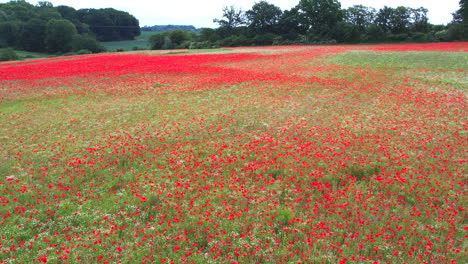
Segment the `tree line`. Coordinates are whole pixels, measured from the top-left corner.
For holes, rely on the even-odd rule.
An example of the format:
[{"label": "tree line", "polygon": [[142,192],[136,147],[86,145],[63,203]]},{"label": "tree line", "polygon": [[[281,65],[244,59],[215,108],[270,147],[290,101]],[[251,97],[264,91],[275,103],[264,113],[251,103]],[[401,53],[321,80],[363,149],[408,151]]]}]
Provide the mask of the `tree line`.
[{"label": "tree line", "polygon": [[339,0],[300,0],[298,4],[289,10],[283,10],[265,0],[261,0],[245,12],[234,6],[223,7],[223,16],[213,21],[219,25],[218,29],[203,28],[198,35],[177,30],[152,36],[150,40],[152,49],[185,48],[205,48],[221,46],[279,45],[298,44],[370,43],[395,42],[426,42],[466,40],[467,34],[465,0],[460,0],[460,9],[455,13],[453,21],[447,25],[435,25],[428,23],[427,8],[413,8],[401,6],[394,8],[386,6],[379,10],[361,5],[356,5],[342,10]]},{"label": "tree line", "polygon": [[62,53],[74,51],[99,52],[104,51],[104,48],[98,41],[132,40],[141,33],[138,20],[133,16],[126,12],[116,10],[111,8],[101,9],[81,9],[77,10],[71,7],[62,5],[54,7],[52,3],[45,1],[41,1],[36,5],[30,4],[24,0],[13,0],[7,3],[0,4],[0,47],[12,47],[23,50],[37,52]]},{"label": "tree line", "polygon": [[197,32],[201,30],[199,29],[198,29],[192,25],[156,25],[152,26],[143,26],[141,29],[141,31],[153,32],[165,32],[170,31],[181,30],[193,32]]}]

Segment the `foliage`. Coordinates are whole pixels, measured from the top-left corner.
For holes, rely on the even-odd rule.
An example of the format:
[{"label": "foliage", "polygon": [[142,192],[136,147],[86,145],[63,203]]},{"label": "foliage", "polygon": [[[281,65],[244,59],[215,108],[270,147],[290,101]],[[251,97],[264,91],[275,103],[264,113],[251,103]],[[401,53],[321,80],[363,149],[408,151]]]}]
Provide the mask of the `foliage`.
[{"label": "foliage", "polygon": [[150,44],[150,48],[154,50],[162,49],[166,40],[166,36],[162,34],[154,34],[156,35],[152,35],[149,40]]},{"label": "foliage", "polygon": [[0,51],[0,61],[7,61],[14,60],[18,60],[19,58],[15,51],[11,48],[1,48]]},{"label": "foliage", "polygon": [[15,46],[18,42],[18,41],[21,37],[22,30],[23,26],[23,22],[22,22],[18,20],[10,20],[12,21],[8,21],[0,22],[0,47],[5,46]]},{"label": "foliage", "polygon": [[141,33],[138,20],[133,16],[126,12],[116,10],[112,8],[106,8],[104,9],[81,9],[77,11],[77,16],[80,22],[87,24],[98,40],[103,41],[132,40]]},{"label": "foliage", "polygon": [[[300,0],[298,4],[289,10],[282,10],[267,1],[263,0],[254,4],[251,9],[245,12],[233,6],[223,8],[223,19],[214,19],[221,26],[215,30],[216,35],[209,31],[210,36],[217,36],[211,39],[206,34],[196,41],[208,42],[221,45],[256,45],[289,44],[338,43],[383,42],[411,42],[453,41],[463,39],[464,28],[459,25],[462,20],[462,8],[454,14],[454,22],[447,27],[440,29],[428,22],[427,9],[422,7],[416,8],[401,6],[394,8],[386,6],[377,11],[373,8],[361,5],[355,5],[343,10],[338,0]],[[270,36],[274,35],[273,40],[264,38],[266,33]],[[249,41],[243,41],[245,37]]]},{"label": "foliage", "polygon": [[170,49],[179,48],[177,49],[186,48],[190,48],[190,41],[192,40],[192,36],[189,32],[181,30],[175,30],[158,34],[152,35],[149,40],[151,49]]},{"label": "foliage", "polygon": [[376,11],[374,8],[361,5],[355,5],[347,9],[343,10],[344,19],[346,22],[355,26],[361,31],[364,31],[372,24],[374,20],[376,15]]},{"label": "foliage", "polygon": [[227,6],[223,7],[223,13],[222,17],[225,19],[215,19],[212,21],[216,23],[223,29],[230,34],[234,33],[236,28],[245,24],[245,18],[244,13],[241,9],[236,7],[232,5],[233,6]]},{"label": "foliage", "polygon": [[97,53],[102,52],[106,50],[104,46],[100,43],[93,37],[89,35],[80,35],[76,34],[73,38],[72,43],[72,50],[74,51],[87,50],[91,52],[92,53]]},{"label": "foliage", "polygon": [[175,31],[166,32],[168,33],[164,35],[166,35],[170,38],[173,45],[177,48],[187,48],[181,46],[188,42],[192,39],[192,36],[187,31],[179,30],[173,30]]},{"label": "foliage", "polygon": [[449,41],[455,41],[468,40],[468,10],[466,0],[460,0],[459,4],[460,8],[456,12],[452,14],[453,18],[452,22],[448,26],[448,30],[446,33],[444,40]]},{"label": "foliage", "polygon": [[331,38],[331,32],[333,32],[338,22],[342,21],[343,17],[341,8],[341,4],[336,0],[300,0],[298,7],[302,20],[308,29],[309,33],[313,34],[320,39],[327,39]]},{"label": "foliage", "polygon": [[76,27],[70,21],[63,19],[51,19],[46,25],[46,32],[45,43],[46,47],[49,52],[62,52],[60,53],[68,52],[72,50],[73,41],[74,37],[77,33]]},{"label": "foliage", "polygon": [[143,31],[156,32],[165,32],[169,31],[180,30],[192,32],[197,32],[201,30],[201,29],[196,28],[192,25],[155,25],[153,26],[145,26],[141,27],[142,32]]},{"label": "foliage", "polygon": [[[64,42],[63,38],[69,38],[76,33],[88,36],[86,40],[90,43],[89,38],[96,38],[106,40],[118,40],[131,39],[140,34],[138,20],[130,14],[110,8],[104,9],[91,9],[75,10],[74,8],[66,6],[60,6],[54,7],[51,2],[41,1],[35,6],[30,4],[25,1],[12,1],[0,5],[0,46],[9,46],[28,51],[40,52],[47,51],[53,53],[70,51],[70,46],[68,42],[62,47],[60,43],[54,43],[54,38],[59,37],[59,42]],[[59,20],[67,21],[73,25],[63,28],[61,32],[69,28],[70,33],[64,33],[63,37],[56,33],[55,30],[48,29],[49,22]],[[91,50],[97,50],[95,47]]]},{"label": "foliage", "polygon": [[46,31],[47,25],[46,21],[37,18],[33,18],[26,22],[23,27],[22,31],[21,36],[18,40],[18,45],[25,50],[30,51],[37,52],[41,52],[46,51],[46,36],[47,32]]},{"label": "foliage", "polygon": [[276,32],[282,13],[281,9],[275,5],[271,4],[264,0],[255,3],[250,10],[245,13],[248,26],[256,32],[261,34],[270,33]]}]

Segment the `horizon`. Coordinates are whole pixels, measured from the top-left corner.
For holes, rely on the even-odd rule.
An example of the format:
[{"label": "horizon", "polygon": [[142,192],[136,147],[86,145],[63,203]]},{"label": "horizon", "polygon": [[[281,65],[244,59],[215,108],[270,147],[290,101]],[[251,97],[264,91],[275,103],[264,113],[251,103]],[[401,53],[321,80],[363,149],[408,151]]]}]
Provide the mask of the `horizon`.
[{"label": "horizon", "polygon": [[[159,25],[182,25],[193,26],[197,28],[218,28],[217,24],[213,22],[213,19],[222,17],[222,7],[233,5],[240,8],[244,11],[248,10],[258,1],[254,0],[237,0],[235,3],[231,0],[223,0],[219,1],[211,0],[206,0],[202,2],[188,2],[181,0],[174,0],[170,2],[156,3],[146,0],[137,0],[141,4],[129,6],[127,1],[117,0],[112,1],[108,0],[103,0],[98,2],[87,0],[80,1],[62,0],[52,0],[51,3],[55,6],[66,5],[76,9],[91,8],[112,8],[127,12],[136,17],[139,21],[140,27]],[[449,0],[442,2],[426,2],[422,5],[417,1],[412,1],[394,0],[390,4],[383,0],[340,0],[341,6],[343,10],[351,6],[360,4],[375,8],[377,11],[384,6],[388,6],[394,8],[398,6],[402,6],[414,8],[423,7],[428,9],[428,19],[431,24],[437,25],[450,23],[452,19],[452,13],[457,11],[459,8],[458,0]],[[268,2],[281,8],[281,10],[288,10],[297,5],[300,0],[272,0]],[[26,2],[36,5],[38,1],[33,1],[29,0]],[[6,3],[11,1],[0,1],[0,3]]]}]

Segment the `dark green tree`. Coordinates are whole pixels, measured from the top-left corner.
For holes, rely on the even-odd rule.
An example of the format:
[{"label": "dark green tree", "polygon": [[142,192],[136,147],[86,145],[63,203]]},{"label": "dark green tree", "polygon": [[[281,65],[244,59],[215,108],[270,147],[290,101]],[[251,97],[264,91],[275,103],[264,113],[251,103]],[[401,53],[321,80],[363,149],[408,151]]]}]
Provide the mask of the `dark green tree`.
[{"label": "dark green tree", "polygon": [[250,10],[246,11],[246,16],[248,27],[256,33],[262,33],[260,34],[268,33],[272,33],[277,31],[278,26],[282,13],[281,9],[275,5],[271,4],[264,0],[254,4]]},{"label": "dark green tree", "polygon": [[0,10],[2,10],[8,15],[10,19],[15,20],[26,21],[36,16],[34,6],[30,4],[24,0],[17,0],[15,1],[11,1],[7,3],[3,4],[0,4]]},{"label": "dark green tree", "polygon": [[216,30],[215,30],[211,28],[202,28],[200,32],[200,33],[199,37],[201,41],[207,41],[211,43],[213,43],[221,39],[220,38],[220,37]]},{"label": "dark green tree", "polygon": [[53,6],[50,2],[39,2],[37,6],[34,9],[35,14],[34,18],[38,18],[45,21],[46,22],[51,19],[58,19],[62,18],[61,14]]},{"label": "dark green tree", "polygon": [[384,34],[385,34],[389,33],[392,26],[391,25],[391,20],[393,15],[394,9],[390,7],[384,6],[383,8],[379,10],[377,14],[374,22],[381,30]]},{"label": "dark green tree", "polygon": [[24,25],[25,24],[18,20],[11,20],[4,22],[0,22],[0,47],[3,46],[15,46],[18,42],[19,44],[19,40],[21,37],[21,33]]},{"label": "dark green tree", "polygon": [[450,35],[456,36],[457,39],[462,40],[467,40],[468,38],[468,13],[467,2],[468,0],[460,0],[459,3],[460,8],[454,13],[452,14],[453,16],[453,20],[450,24],[449,27]]},{"label": "dark green tree", "polygon": [[25,50],[37,52],[41,52],[46,50],[45,44],[46,30],[46,25],[47,23],[43,20],[37,18],[33,18],[24,24],[21,36],[19,40],[20,41],[19,46]]},{"label": "dark green tree", "polygon": [[245,24],[245,18],[244,13],[241,9],[234,6],[230,6],[230,7],[225,6],[224,8],[223,6],[223,16],[222,14],[223,19],[214,19],[213,22],[217,23],[220,27],[220,32],[224,35],[231,35],[235,33],[235,29]]},{"label": "dark green tree", "polygon": [[331,36],[338,22],[342,21],[343,15],[342,16],[341,4],[336,0],[300,0],[298,7],[299,12],[303,18],[303,22],[308,29],[311,34],[320,39],[329,39]]},{"label": "dark green tree", "polygon": [[104,46],[96,40],[93,36],[85,34],[81,35],[76,34],[73,38],[72,43],[72,49],[73,51],[78,52],[84,50],[90,51],[92,53],[97,53],[102,52],[106,50]]},{"label": "dark green tree", "polygon": [[298,38],[299,34],[306,34],[308,29],[307,25],[303,20],[303,16],[300,15],[298,6],[291,9],[284,11],[279,21],[279,31],[282,37],[287,40],[294,40]]},{"label": "dark green tree", "polygon": [[68,52],[72,50],[72,45],[74,36],[78,33],[73,23],[67,20],[63,19],[52,19],[47,23],[46,28],[46,34],[45,41],[46,47],[48,51],[53,53],[58,52],[65,53],[63,52]]},{"label": "dark green tree", "polygon": [[171,40],[172,44],[177,48],[186,48],[184,47],[177,47],[179,46],[186,42],[190,41],[192,37],[191,36],[189,32],[182,30],[176,30],[168,32],[167,31],[167,35]]},{"label": "dark green tree", "polygon": [[351,7],[348,7],[350,8],[344,10],[344,18],[346,22],[351,24],[355,26],[360,30],[363,31],[371,25],[374,21],[376,15],[376,11],[374,8],[361,5],[355,5]]},{"label": "dark green tree", "polygon": [[56,7],[56,10],[61,14],[62,18],[72,21],[74,24],[76,20],[77,22],[78,20],[77,11],[72,7],[62,5]]},{"label": "dark green tree", "polygon": [[133,39],[141,33],[138,20],[127,12],[119,11],[112,8],[107,8],[103,9],[81,9],[77,11],[78,20],[82,23],[89,25],[91,31],[95,34],[97,39],[101,41],[106,41],[129,40]]},{"label": "dark green tree", "polygon": [[163,48],[165,40],[165,35],[161,34],[157,34],[153,35],[149,38],[150,48],[153,50],[158,50]]},{"label": "dark green tree", "polygon": [[408,8],[403,6],[399,6],[393,10],[392,15],[390,18],[390,31],[394,34],[398,34],[407,33],[409,28],[411,24],[410,20],[411,16],[411,9]]},{"label": "dark green tree", "polygon": [[429,11],[425,8],[421,7],[420,8],[412,9],[411,7],[410,12],[411,30],[414,32],[420,32],[427,33],[430,29],[431,27],[428,21],[427,12]]}]

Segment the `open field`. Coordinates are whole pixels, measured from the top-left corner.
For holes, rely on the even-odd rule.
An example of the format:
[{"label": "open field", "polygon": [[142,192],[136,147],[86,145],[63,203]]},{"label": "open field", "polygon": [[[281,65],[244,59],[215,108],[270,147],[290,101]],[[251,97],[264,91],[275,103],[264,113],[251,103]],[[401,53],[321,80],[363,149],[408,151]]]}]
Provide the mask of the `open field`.
[{"label": "open field", "polygon": [[148,49],[149,47],[149,38],[153,35],[159,33],[154,32],[142,31],[140,35],[135,38],[135,40],[119,41],[102,42],[102,43],[106,48],[109,51],[115,51],[118,49],[122,49],[128,51],[132,50],[135,46],[139,49]]},{"label": "open field", "polygon": [[230,49],[201,54],[149,52],[89,55],[0,64],[0,263],[418,263],[465,263],[467,229],[466,201],[468,132],[467,89],[468,43],[440,43],[415,45],[337,46],[301,46]]}]

